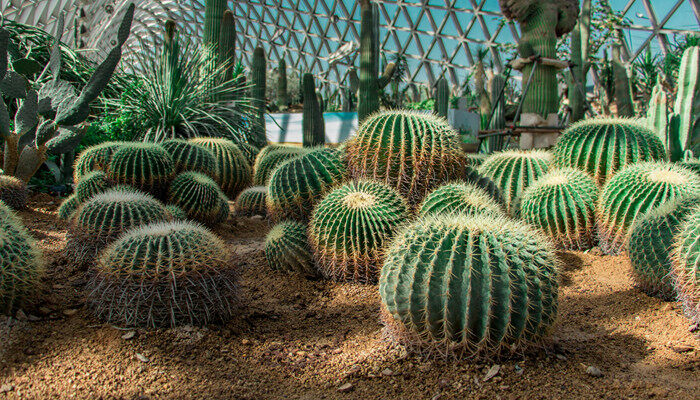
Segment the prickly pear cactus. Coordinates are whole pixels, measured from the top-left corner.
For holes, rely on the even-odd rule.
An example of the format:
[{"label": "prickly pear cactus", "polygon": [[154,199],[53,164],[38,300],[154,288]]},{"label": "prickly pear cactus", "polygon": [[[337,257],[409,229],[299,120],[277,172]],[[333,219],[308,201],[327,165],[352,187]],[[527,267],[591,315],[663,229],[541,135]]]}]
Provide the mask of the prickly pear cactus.
[{"label": "prickly pear cactus", "polygon": [[90,147],[81,152],[77,158],[74,167],[74,182],[78,182],[83,175],[96,170],[106,171],[109,165],[111,158],[115,151],[121,148],[126,143],[120,142],[106,142]]},{"label": "prickly pear cactus", "polygon": [[267,215],[267,209],[266,202],[268,190],[266,186],[254,186],[243,191],[234,202],[234,214],[238,216],[245,216],[249,217],[258,215],[264,217]]},{"label": "prickly pear cactus", "polygon": [[596,208],[598,231],[601,250],[607,254],[617,254],[626,248],[630,230],[636,221],[645,213],[665,202],[685,196],[700,194],[700,177],[691,171],[673,164],[660,162],[647,162],[630,165],[624,168],[614,175],[603,188]]},{"label": "prickly pear cactus", "polygon": [[700,258],[697,245],[700,241],[700,208],[696,207],[691,212],[682,224],[678,234],[675,239],[672,252],[672,261],[671,274],[678,299],[682,302],[685,313],[690,318],[693,323],[700,323]]},{"label": "prickly pear cactus", "polygon": [[385,183],[399,191],[413,205],[419,204],[425,195],[441,184],[464,177],[463,167],[466,162],[466,156],[460,147],[457,135],[445,121],[437,116],[413,111],[387,111],[374,114],[363,122],[355,135],[348,142],[346,147],[348,170],[351,179],[374,179]]},{"label": "prickly pear cactus", "polygon": [[466,213],[464,214],[490,213],[503,216],[504,212],[501,206],[483,189],[476,185],[470,183],[454,182],[439,187],[425,197],[419,208],[419,215],[422,216],[443,214],[448,215]]},{"label": "prickly pear cactus", "polygon": [[518,207],[517,203],[520,197],[527,187],[531,185],[548,171],[552,158],[551,153],[540,150],[521,151],[523,150],[510,150],[495,154],[486,159],[483,164],[479,167],[478,172],[494,181],[500,190],[505,202],[505,210],[510,215],[517,215],[518,211]]},{"label": "prickly pear cactus", "polygon": [[569,250],[585,250],[590,248],[594,245],[595,229],[595,209],[598,198],[599,190],[594,180],[584,172],[571,168],[565,168],[548,172],[525,190],[520,203],[520,215],[522,219],[539,229],[548,236],[556,245]]},{"label": "prickly pear cactus", "polygon": [[547,239],[526,225],[501,217],[462,214],[455,216],[433,216],[420,219],[399,232],[388,248],[379,283],[385,332],[389,338],[424,352],[440,353],[458,357],[468,357],[517,350],[544,337],[557,316],[558,276],[559,266],[553,246]]},{"label": "prickly pear cactus", "polygon": [[308,220],[315,203],[332,188],[342,182],[346,176],[346,169],[338,149],[322,148],[317,148],[304,155],[285,161],[274,170],[269,179],[267,201],[268,214],[273,221],[278,221],[289,219],[304,221]]},{"label": "prickly pear cactus", "polygon": [[263,186],[267,185],[270,176],[275,168],[285,161],[307,153],[309,149],[304,149],[300,148],[283,146],[266,146],[257,156],[254,165],[254,170],[253,183],[258,186]]},{"label": "prickly pear cactus", "polygon": [[13,209],[18,210],[23,209],[26,205],[28,197],[28,192],[26,184],[21,180],[11,176],[0,174],[0,201],[4,202],[8,206]]},{"label": "prickly pear cactus", "polygon": [[236,144],[229,140],[218,138],[192,138],[190,142],[201,146],[210,150],[214,155],[217,161],[218,169],[218,177],[217,182],[227,197],[234,198],[243,190],[251,184],[252,176],[252,172],[250,164],[246,160],[246,158]]},{"label": "prickly pear cactus", "polygon": [[174,174],[174,166],[172,157],[159,145],[148,143],[130,143],[122,146],[114,152],[107,170],[107,177],[116,184],[123,185],[128,185],[156,196],[162,196]]},{"label": "prickly pear cactus", "polygon": [[73,194],[65,199],[62,203],[57,212],[57,215],[59,219],[66,221],[70,220],[78,208],[82,203],[78,198],[76,194]]},{"label": "prickly pear cactus", "polygon": [[173,204],[181,208],[186,214],[188,218],[208,225],[215,225],[223,222],[228,219],[229,213],[228,200],[215,181],[208,176],[197,172],[185,172],[176,176],[173,180],[168,191],[168,203]]},{"label": "prickly pear cactus", "polygon": [[230,263],[229,252],[222,240],[208,230],[193,222],[161,222],[147,225],[130,231],[106,249],[100,258],[88,283],[88,306],[98,318],[112,324],[150,328],[189,325],[199,326],[227,321],[237,311],[238,295],[235,264]]},{"label": "prickly pear cactus", "polygon": [[640,217],[631,230],[628,246],[628,252],[632,267],[633,277],[636,283],[645,293],[670,301],[675,299],[676,295],[670,274],[672,261],[670,250],[683,222],[700,203],[700,197],[692,196],[666,202],[657,207]]},{"label": "prickly pear cactus", "polygon": [[307,226],[297,221],[288,220],[279,223],[271,229],[266,238],[264,248],[264,253],[268,264],[272,269],[289,273],[298,273],[306,276],[313,277],[319,275],[314,265],[310,246],[308,242],[307,231]]},{"label": "prickly pear cactus", "polygon": [[175,174],[188,171],[197,172],[207,175],[214,179],[218,178],[218,169],[217,160],[209,149],[182,139],[172,139],[161,142],[161,145],[170,155],[173,159]]},{"label": "prickly pear cactus", "polygon": [[81,176],[81,178],[77,183],[74,191],[76,195],[77,199],[80,203],[85,202],[95,195],[104,192],[113,186],[112,183],[104,172],[99,170],[90,172]]},{"label": "prickly pear cactus", "polygon": [[376,282],[383,259],[384,248],[401,224],[409,218],[409,208],[406,202],[398,192],[382,183],[373,181],[359,181],[346,184],[334,190],[321,200],[315,208],[309,228],[309,240],[313,249],[317,267],[322,275],[329,279],[341,281],[349,280],[364,283]]},{"label": "prickly pear cactus", "polygon": [[596,118],[578,122],[566,129],[556,144],[553,150],[554,164],[559,167],[570,167],[577,168],[592,175],[598,184],[602,185],[619,170],[627,165],[644,161],[656,161],[665,160],[666,154],[663,144],[656,134],[637,120],[613,118]]}]

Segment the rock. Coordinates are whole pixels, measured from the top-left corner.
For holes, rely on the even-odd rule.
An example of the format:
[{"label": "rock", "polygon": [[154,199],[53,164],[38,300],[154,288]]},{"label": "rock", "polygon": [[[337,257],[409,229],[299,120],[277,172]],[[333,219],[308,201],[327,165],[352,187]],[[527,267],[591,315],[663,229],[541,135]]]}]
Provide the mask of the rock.
[{"label": "rock", "polygon": [[143,363],[148,363],[149,361],[149,359],[145,356],[139,353],[136,353],[135,355],[138,360]]},{"label": "rock", "polygon": [[61,312],[66,316],[72,316],[76,314],[78,310],[76,309],[66,309]]},{"label": "rock", "polygon": [[392,376],[394,375],[394,371],[388,368],[385,368],[381,373],[381,375],[386,376]]},{"label": "rock", "polygon": [[683,353],[690,352],[694,350],[694,347],[689,345],[683,344],[675,344],[673,345],[669,345],[669,346],[674,352],[679,353]]},{"label": "rock", "polygon": [[567,357],[561,354],[556,354],[556,357],[558,360],[565,361],[568,359]]},{"label": "rock", "polygon": [[350,368],[346,373],[347,375],[351,375],[356,373],[360,371],[361,369],[360,365],[356,364],[351,367]]},{"label": "rock", "polygon": [[245,345],[249,345],[253,343],[248,339],[243,339],[241,342],[241,344]]},{"label": "rock", "polygon": [[43,306],[39,308],[39,312],[44,315],[47,315],[51,313],[53,311],[50,308]]},{"label": "rock", "polygon": [[500,365],[496,364],[489,368],[489,369],[486,374],[483,378],[482,381],[487,382],[498,374],[500,370]]},{"label": "rock", "polygon": [[337,390],[338,392],[345,393],[352,391],[354,388],[353,384],[351,383],[346,383],[337,388]]},{"label": "rock", "polygon": [[136,332],[132,330],[127,332],[121,336],[122,339],[127,340],[134,338],[136,334]]},{"label": "rock", "polygon": [[16,313],[16,319],[20,321],[25,321],[28,319],[26,314],[23,310],[19,309]]},{"label": "rock", "polygon": [[5,384],[1,386],[0,387],[0,393],[4,393],[13,391],[14,389],[14,385],[9,384]]},{"label": "rock", "polygon": [[598,377],[602,377],[603,375],[602,371],[598,368],[594,366],[588,366],[586,369],[586,373],[591,376]]},{"label": "rock", "polygon": [[41,318],[32,314],[29,314],[28,319],[28,320],[32,322],[36,322],[41,321]]}]

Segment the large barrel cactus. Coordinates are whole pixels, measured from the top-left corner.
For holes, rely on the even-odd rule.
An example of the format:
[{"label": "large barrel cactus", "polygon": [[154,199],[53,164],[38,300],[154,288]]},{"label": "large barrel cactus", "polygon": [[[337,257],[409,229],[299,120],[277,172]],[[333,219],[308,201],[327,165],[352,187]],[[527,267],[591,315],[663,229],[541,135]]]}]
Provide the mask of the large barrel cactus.
[{"label": "large barrel cactus", "polygon": [[176,176],[173,180],[168,191],[168,203],[176,205],[182,209],[186,214],[188,218],[209,225],[215,225],[225,221],[229,215],[228,199],[214,180],[208,176],[197,172],[185,172]]},{"label": "large barrel cactus", "polygon": [[581,171],[571,168],[565,168],[558,170],[551,171],[539,179],[524,192],[520,204],[520,216],[527,222],[541,230],[551,238],[556,245],[572,250],[584,250],[590,248],[594,245],[595,220],[595,209],[599,194],[599,190],[593,178]]},{"label": "large barrel cactus", "polygon": [[251,184],[252,176],[252,169],[246,158],[236,144],[229,140],[220,138],[194,138],[189,141],[204,147],[210,150],[214,155],[217,161],[218,169],[218,177],[216,181],[226,195],[230,198],[234,198],[243,190]]},{"label": "large barrel cactus", "polygon": [[218,179],[218,169],[217,160],[209,149],[182,139],[172,139],[161,142],[161,145],[170,155],[173,159],[175,174],[190,171],[201,173],[209,176],[214,179]]},{"label": "large barrel cactus", "polygon": [[539,150],[522,151],[520,150],[512,150],[494,154],[488,158],[479,168],[478,172],[493,180],[500,190],[504,200],[506,212],[511,215],[517,215],[518,209],[517,203],[520,197],[527,187],[533,183],[547,172],[551,161],[551,154],[545,151]]},{"label": "large barrel cactus", "polygon": [[82,203],[78,198],[76,194],[73,194],[65,199],[61,204],[58,209],[57,214],[58,218],[62,220],[67,221],[73,216],[75,212]]},{"label": "large barrel cactus", "polygon": [[271,173],[283,162],[307,153],[309,149],[283,146],[266,146],[257,156],[254,165],[254,172],[253,183],[258,186],[267,186]]},{"label": "large barrel cactus", "polygon": [[279,223],[272,228],[268,234],[265,241],[264,250],[265,257],[269,266],[274,269],[279,271],[291,273],[298,273],[306,276],[313,277],[318,274],[313,262],[311,250],[308,240],[306,225],[297,221],[287,220]]},{"label": "large barrel cactus", "polygon": [[23,209],[26,205],[28,197],[28,192],[26,183],[20,179],[9,175],[2,175],[0,172],[0,200],[13,209],[18,210]]},{"label": "large barrel cactus", "polygon": [[174,174],[174,167],[172,157],[159,145],[148,143],[130,143],[122,146],[113,154],[107,170],[107,177],[116,184],[128,185],[156,196],[162,196]]},{"label": "large barrel cactus", "polygon": [[79,202],[83,202],[98,194],[106,191],[113,186],[112,183],[104,172],[100,170],[85,173],[77,183],[74,191]]},{"label": "large barrel cactus", "polygon": [[100,144],[90,147],[81,152],[77,158],[74,165],[74,181],[76,182],[85,174],[92,171],[99,170],[106,171],[109,165],[113,153],[125,144],[121,142],[105,142]]},{"label": "large barrel cactus", "polygon": [[501,216],[504,212],[500,204],[494,201],[493,197],[481,187],[470,183],[454,182],[439,187],[425,197],[419,208],[419,212],[420,216],[443,214],[457,214],[464,213],[468,214],[483,213],[490,213]]},{"label": "large barrel cactus", "polygon": [[44,273],[44,263],[41,251],[37,244],[24,227],[19,219],[10,208],[0,201],[0,313],[10,313],[20,307],[27,301],[31,301],[39,293],[40,281]]},{"label": "large barrel cactus", "polygon": [[346,149],[349,175],[354,179],[373,179],[381,181],[396,189],[413,205],[418,204],[428,192],[444,183],[463,177],[466,157],[460,147],[457,135],[445,120],[434,115],[411,111],[388,111],[378,113],[366,118],[355,135],[348,142]]},{"label": "large barrel cactus", "polygon": [[433,351],[456,356],[497,353],[501,350],[518,350],[524,345],[538,340],[547,333],[557,314],[558,278],[558,263],[553,246],[548,240],[525,224],[484,214],[474,215],[433,216],[420,219],[398,233],[388,250],[381,272],[379,287],[387,336],[401,343],[429,352]]},{"label": "large barrel cactus", "polygon": [[676,296],[670,275],[671,265],[671,248],[682,223],[700,203],[700,197],[691,196],[666,202],[640,217],[631,230],[628,246],[628,251],[634,279],[637,285],[647,294],[667,300],[674,300]]},{"label": "large barrel cactus", "polygon": [[700,243],[700,207],[696,207],[682,224],[673,246],[671,274],[678,299],[682,302],[686,315],[695,323],[700,324],[700,251],[697,244]]},{"label": "large barrel cactus", "polygon": [[332,191],[317,204],[309,228],[309,239],[313,249],[318,269],[325,278],[336,280],[350,280],[365,283],[376,281],[383,258],[384,247],[393,236],[398,227],[409,218],[409,209],[407,203],[398,192],[382,183],[373,181],[359,181],[346,184]]},{"label": "large barrel cactus", "polygon": [[267,215],[267,207],[266,202],[268,190],[266,186],[254,186],[243,191],[234,202],[234,214],[238,216],[254,216],[258,215],[264,217]]},{"label": "large barrel cactus", "polygon": [[627,165],[639,162],[648,161],[664,160],[666,156],[664,145],[656,135],[640,121],[628,119],[604,118],[596,118],[578,122],[569,127],[560,137],[553,150],[554,164],[559,167],[573,167],[589,173],[599,185],[603,184],[620,169]]},{"label": "large barrel cactus", "polygon": [[304,221],[308,219],[316,201],[320,199],[326,192],[343,181],[346,175],[345,166],[338,150],[327,148],[318,148],[306,154],[284,162],[277,167],[270,177],[268,186],[267,205],[269,216],[275,221],[287,219],[293,219]]},{"label": "large barrel cactus", "polygon": [[101,320],[122,326],[136,326],[149,328],[188,325],[202,326],[210,323],[226,321],[235,313],[238,301],[236,281],[236,267],[229,262],[228,250],[223,242],[214,234],[197,224],[190,222],[167,222],[151,224],[131,231],[105,249],[88,283],[88,305]]},{"label": "large barrel cactus", "polygon": [[667,201],[690,195],[700,194],[700,177],[691,171],[669,163],[659,162],[647,162],[630,165],[624,168],[614,175],[603,187],[597,207],[597,223],[601,250],[608,254],[617,254],[623,250],[627,244],[630,229],[640,216]]}]

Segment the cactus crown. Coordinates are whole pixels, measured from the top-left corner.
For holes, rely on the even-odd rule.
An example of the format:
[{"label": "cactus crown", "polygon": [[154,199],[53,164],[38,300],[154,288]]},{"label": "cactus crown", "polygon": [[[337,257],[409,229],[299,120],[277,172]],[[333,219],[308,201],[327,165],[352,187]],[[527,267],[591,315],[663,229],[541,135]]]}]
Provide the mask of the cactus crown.
[{"label": "cactus crown", "polygon": [[218,175],[218,168],[217,161],[212,152],[206,148],[187,141],[182,139],[172,139],[161,142],[161,145],[170,155],[173,158],[175,174],[188,171],[198,172],[209,176],[216,179]]},{"label": "cactus crown", "polygon": [[309,276],[316,276],[317,272],[313,264],[311,250],[308,242],[306,225],[295,221],[288,220],[281,222],[273,227],[268,234],[265,241],[264,250],[266,259],[271,268],[279,271],[299,273]]},{"label": "cactus crown", "polygon": [[454,182],[439,187],[426,196],[419,208],[420,217],[432,214],[448,214],[465,213],[470,214],[483,212],[498,215],[503,214],[503,210],[499,204],[482,188],[470,183]]}]

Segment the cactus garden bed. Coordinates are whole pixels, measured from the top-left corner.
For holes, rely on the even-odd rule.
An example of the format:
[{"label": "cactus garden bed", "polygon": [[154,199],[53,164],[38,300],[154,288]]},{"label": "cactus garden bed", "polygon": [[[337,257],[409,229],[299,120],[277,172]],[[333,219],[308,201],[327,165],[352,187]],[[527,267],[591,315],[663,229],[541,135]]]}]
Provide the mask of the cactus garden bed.
[{"label": "cactus garden bed", "polygon": [[38,241],[49,262],[40,303],[19,313],[16,318],[1,317],[0,330],[3,340],[0,369],[0,398],[95,398],[112,399],[229,398],[233,399],[320,398],[446,399],[461,398],[695,398],[700,364],[700,347],[678,305],[650,297],[634,288],[627,256],[602,256],[598,250],[562,253],[564,263],[560,290],[560,313],[551,338],[543,345],[545,350],[507,359],[450,362],[405,355],[382,340],[377,286],[304,279],[268,269],[262,250],[269,223],[258,218],[233,217],[215,231],[242,266],[241,284],[245,307],[240,317],[226,324],[197,328],[126,330],[98,321],[86,309],[85,274],[70,267],[64,251],[67,225],[56,217],[59,200],[46,196],[33,196],[29,210],[18,213]]}]

